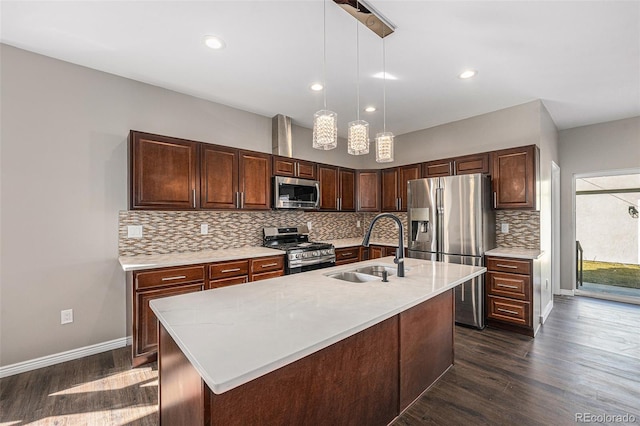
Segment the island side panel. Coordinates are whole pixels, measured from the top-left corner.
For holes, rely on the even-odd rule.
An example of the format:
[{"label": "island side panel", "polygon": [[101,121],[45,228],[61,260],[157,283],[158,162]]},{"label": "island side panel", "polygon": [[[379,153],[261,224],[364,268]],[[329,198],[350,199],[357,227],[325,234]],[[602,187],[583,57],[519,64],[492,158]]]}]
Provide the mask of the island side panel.
[{"label": "island side panel", "polygon": [[396,417],[398,413],[398,320],[396,316],[302,359],[219,395],[209,391],[211,425],[246,425],[250,424],[307,425],[334,424],[359,426],[364,425],[386,425]]},{"label": "island side panel", "polygon": [[166,330],[163,325],[159,322],[158,339],[158,359],[159,393],[158,397],[159,407],[159,424],[168,426],[179,425],[201,426],[208,424],[208,391],[201,377]]},{"label": "island side panel", "polygon": [[454,305],[453,290],[450,290],[399,314],[400,339],[400,412],[404,410],[430,386],[453,364],[454,356],[453,350],[454,328]]}]

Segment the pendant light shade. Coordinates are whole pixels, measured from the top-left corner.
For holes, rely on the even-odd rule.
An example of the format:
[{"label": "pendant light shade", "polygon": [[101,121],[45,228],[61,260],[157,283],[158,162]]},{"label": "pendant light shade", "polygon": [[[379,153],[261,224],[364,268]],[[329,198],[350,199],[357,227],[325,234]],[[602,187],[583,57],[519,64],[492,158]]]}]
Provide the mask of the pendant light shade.
[{"label": "pendant light shade", "polygon": [[391,162],[394,161],[394,136],[392,132],[381,132],[376,135],[376,162],[381,163]]},{"label": "pendant light shade", "polygon": [[323,150],[330,150],[337,147],[337,115],[335,112],[327,110],[320,110],[314,114],[313,131],[313,148]]},{"label": "pendant light shade", "polygon": [[348,123],[348,153],[352,155],[363,155],[369,153],[369,123],[362,120],[358,120]]},{"label": "pendant light shade", "polygon": [[326,0],[323,0],[323,87],[323,95],[324,109],[318,111],[314,114],[313,129],[313,140],[312,144],[313,148],[321,150],[330,150],[337,147],[337,115],[334,111],[327,110],[326,93],[326,16]]}]

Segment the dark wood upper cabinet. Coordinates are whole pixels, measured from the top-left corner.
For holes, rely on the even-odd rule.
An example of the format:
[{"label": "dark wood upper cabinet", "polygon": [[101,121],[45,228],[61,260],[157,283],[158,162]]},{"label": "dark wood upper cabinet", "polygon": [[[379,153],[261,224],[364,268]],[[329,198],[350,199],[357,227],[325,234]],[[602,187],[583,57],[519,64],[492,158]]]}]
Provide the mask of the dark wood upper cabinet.
[{"label": "dark wood upper cabinet", "polygon": [[285,157],[273,156],[273,176],[280,176],[297,177],[305,179],[316,179],[317,175],[316,171],[317,169],[316,164],[312,162]]},{"label": "dark wood upper cabinet", "polygon": [[238,207],[238,164],[239,150],[221,146],[201,144],[201,200],[200,204],[202,208],[209,209],[234,209]]},{"label": "dark wood upper cabinet", "polygon": [[357,173],[357,193],[358,195],[357,210],[365,212],[376,212],[380,211],[380,172],[377,170],[359,170]]},{"label": "dark wood upper cabinet", "polygon": [[492,180],[494,195],[494,209],[524,209],[537,210],[539,206],[538,199],[540,193],[537,189],[539,160],[539,150],[536,145],[527,146],[496,151],[492,153],[493,161]]},{"label": "dark wood upper cabinet", "polygon": [[381,185],[382,203],[382,211],[406,211],[407,207],[407,181],[420,178],[420,164],[411,164],[413,165],[402,166],[394,168],[382,170],[382,181]]},{"label": "dark wood upper cabinet", "polygon": [[181,139],[172,138],[135,131],[131,131],[129,137],[129,205],[130,209],[195,209],[197,205],[199,187],[198,182],[198,157],[199,143]]},{"label": "dark wood upper cabinet", "polygon": [[269,209],[271,204],[271,155],[249,151],[239,151],[238,174],[239,182],[238,186],[240,194],[240,208],[247,209]]},{"label": "dark wood upper cabinet", "polygon": [[383,212],[396,211],[398,210],[398,172],[396,167],[391,169],[385,169],[381,171],[381,194],[382,200],[381,208]]},{"label": "dark wood upper cabinet", "polygon": [[491,173],[490,164],[490,153],[481,153],[454,158],[454,170],[456,175],[471,174],[478,173],[489,174]]},{"label": "dark wood upper cabinet", "polygon": [[475,154],[423,163],[423,177],[427,178],[479,173],[490,174],[490,169],[491,165],[489,153]]},{"label": "dark wood upper cabinet", "polygon": [[355,178],[356,174],[355,170],[340,168],[339,171],[339,211],[356,211],[356,191]]},{"label": "dark wood upper cabinet", "polygon": [[356,197],[355,190],[355,170],[342,168],[322,164],[318,166],[318,178],[320,185],[320,210],[347,211],[355,211],[355,201]]},{"label": "dark wood upper cabinet", "polygon": [[338,194],[339,188],[338,167],[323,165],[318,165],[318,172],[320,188],[320,210],[338,210]]},{"label": "dark wood upper cabinet", "polygon": [[423,173],[421,177],[427,178],[436,177],[451,176],[454,174],[453,163],[453,159],[445,159],[443,160],[439,160],[431,161],[423,163],[422,168]]}]

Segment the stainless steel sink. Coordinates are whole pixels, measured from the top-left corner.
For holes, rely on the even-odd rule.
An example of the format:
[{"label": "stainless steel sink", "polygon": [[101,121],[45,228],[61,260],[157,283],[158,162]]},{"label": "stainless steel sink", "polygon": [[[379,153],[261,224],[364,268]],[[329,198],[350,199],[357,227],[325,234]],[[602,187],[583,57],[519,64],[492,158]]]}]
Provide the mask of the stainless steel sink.
[{"label": "stainless steel sink", "polygon": [[388,266],[380,265],[369,265],[356,269],[355,271],[360,273],[377,276],[378,277],[382,277],[382,273],[386,270],[389,276],[396,275],[396,268]]},{"label": "stainless steel sink", "polygon": [[375,276],[362,273],[354,271],[345,271],[341,272],[326,274],[328,277],[345,281],[356,283],[362,283],[366,282],[379,280],[379,278]]},{"label": "stainless steel sink", "polygon": [[[357,283],[361,283],[375,281],[381,281],[383,271],[387,270],[388,277],[396,275],[397,271],[396,267],[391,265],[373,264],[375,265],[370,265],[364,266],[351,270],[336,272],[325,274],[328,277],[345,281]],[[405,267],[405,270],[410,269]]]}]

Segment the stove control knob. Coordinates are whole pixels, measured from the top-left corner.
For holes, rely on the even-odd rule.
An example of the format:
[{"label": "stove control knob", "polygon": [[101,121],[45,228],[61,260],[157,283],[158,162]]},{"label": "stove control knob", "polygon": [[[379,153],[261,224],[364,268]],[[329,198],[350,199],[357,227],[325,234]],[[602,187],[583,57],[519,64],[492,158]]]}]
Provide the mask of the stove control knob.
[{"label": "stove control knob", "polygon": [[330,252],[329,251],[325,249],[326,250],[323,250],[321,251],[322,255],[326,255]]},{"label": "stove control knob", "polygon": [[308,257],[308,253],[303,253],[300,255],[304,258],[307,258]]},{"label": "stove control knob", "polygon": [[314,251],[313,254],[314,258],[315,257],[319,256],[319,252],[318,251]]}]

